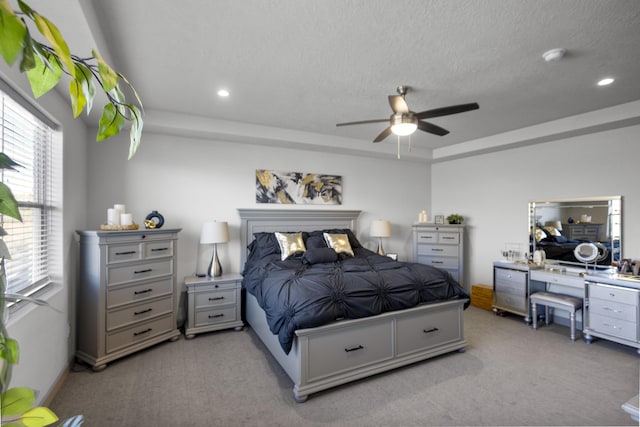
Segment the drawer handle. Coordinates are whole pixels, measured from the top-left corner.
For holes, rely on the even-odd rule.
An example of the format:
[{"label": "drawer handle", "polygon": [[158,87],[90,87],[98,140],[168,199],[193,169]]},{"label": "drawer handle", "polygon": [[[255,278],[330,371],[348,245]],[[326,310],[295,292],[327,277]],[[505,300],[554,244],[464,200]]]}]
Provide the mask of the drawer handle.
[{"label": "drawer handle", "polygon": [[451,237],[442,236],[442,239],[445,240],[452,240],[455,238]]},{"label": "drawer handle", "polygon": [[618,310],[608,307],[604,306],[606,307],[603,307],[603,310],[615,312],[613,313],[620,313],[624,312],[622,310]]},{"label": "drawer handle", "polygon": [[138,315],[150,312],[152,311],[152,308],[148,308],[148,309],[137,312],[134,312],[134,315]]},{"label": "drawer handle", "polygon": [[421,239],[426,239],[431,240],[432,238],[432,236],[420,236]]},{"label": "drawer handle", "polygon": [[217,314],[213,315],[210,315],[207,317],[211,319],[215,318],[219,318],[224,316],[224,314]]},{"label": "drawer handle", "polygon": [[437,248],[432,248],[432,251],[439,252],[443,252],[443,249]]},{"label": "drawer handle", "polygon": [[153,270],[150,268],[148,269],[141,270],[135,271],[134,270],[134,274],[138,274],[150,272]]},{"label": "drawer handle", "polygon": [[609,327],[611,327],[613,329],[619,329],[621,330],[622,328],[613,324],[604,323],[604,326]]},{"label": "drawer handle", "polygon": [[441,261],[434,261],[436,260],[432,261],[432,264],[442,264],[445,262]]},{"label": "drawer handle", "polygon": [[142,331],[136,332],[133,333],[133,336],[138,336],[144,334],[145,334],[152,331],[152,328],[147,328],[147,329]]},{"label": "drawer handle", "polygon": [[165,251],[170,249],[167,247],[164,248],[153,248],[151,249],[152,253],[154,251]]},{"label": "drawer handle", "polygon": [[123,252],[116,252],[115,255],[123,255],[134,254],[137,252],[135,251],[125,251]]},{"label": "drawer handle", "polygon": [[345,352],[351,352],[359,350],[365,348],[361,345],[358,345],[358,346],[347,348],[345,348]]},{"label": "drawer handle", "polygon": [[134,295],[144,294],[145,293],[152,292],[152,290],[154,289],[151,288],[147,289],[139,291],[134,291]]},{"label": "drawer handle", "polygon": [[207,300],[211,301],[222,300],[225,298],[222,296],[220,297],[211,297]]},{"label": "drawer handle", "polygon": [[423,332],[428,334],[429,333],[435,332],[439,330],[438,328],[434,327],[430,329],[427,329],[423,330]]}]

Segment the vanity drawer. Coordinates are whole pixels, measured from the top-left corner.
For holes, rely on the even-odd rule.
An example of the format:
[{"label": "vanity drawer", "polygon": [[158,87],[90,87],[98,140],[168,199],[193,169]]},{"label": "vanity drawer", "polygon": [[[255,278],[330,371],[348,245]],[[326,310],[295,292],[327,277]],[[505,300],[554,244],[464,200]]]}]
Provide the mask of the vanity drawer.
[{"label": "vanity drawer", "polygon": [[195,327],[206,326],[221,323],[231,322],[237,320],[237,307],[235,306],[229,306],[211,309],[198,310],[195,314]]},{"label": "vanity drawer", "polygon": [[634,305],[625,304],[614,301],[595,298],[589,298],[589,309],[591,313],[631,322],[637,322],[638,318],[638,307]]},{"label": "vanity drawer", "polygon": [[589,283],[589,298],[597,298],[608,301],[614,301],[620,303],[637,306],[639,305],[639,301],[640,291],[635,289],[622,288],[617,286],[613,286],[601,284],[597,284]]},{"label": "vanity drawer", "polygon": [[393,358],[393,320],[383,319],[378,322],[364,326],[360,323],[351,327],[347,326],[343,328],[329,330],[308,336],[308,352],[309,356],[307,378],[311,381],[352,369],[360,368],[369,364]]},{"label": "vanity drawer", "polygon": [[141,280],[173,274],[173,259],[162,259],[164,260],[151,261],[144,263],[112,267],[107,267],[107,286],[115,284]]},{"label": "vanity drawer", "polygon": [[633,341],[637,341],[638,337],[638,328],[637,323],[624,321],[619,319],[615,319],[609,316],[604,316],[590,312],[589,315],[589,329],[617,337]]},{"label": "vanity drawer", "polygon": [[494,295],[495,299],[495,305],[503,307],[509,307],[513,308],[522,312],[528,313],[528,299],[523,296],[516,295],[507,293],[500,293],[496,292]]},{"label": "vanity drawer", "polygon": [[167,314],[172,312],[173,297],[168,296],[167,297],[157,300],[134,305],[124,308],[111,311],[107,313],[107,330],[110,331],[117,328],[163,314]]},{"label": "vanity drawer", "polygon": [[456,232],[440,232],[438,235],[438,243],[451,244],[459,245],[460,241],[460,234]]},{"label": "vanity drawer", "polygon": [[449,256],[458,257],[458,247],[449,245],[431,245],[417,244],[417,254],[420,255],[445,256]]},{"label": "vanity drawer", "polygon": [[170,277],[163,280],[152,282],[148,282],[122,287],[112,287],[107,290],[107,307],[112,307],[136,301],[145,300],[163,295],[170,295],[173,291],[173,278]]},{"label": "vanity drawer", "polygon": [[518,289],[522,289],[523,294],[526,289],[527,279],[527,273],[519,271],[507,269],[499,268],[494,268],[495,275],[494,280],[495,278],[496,288],[500,283],[500,287],[505,289],[509,288]]},{"label": "vanity drawer", "polygon": [[396,323],[397,357],[417,351],[425,350],[450,342],[462,339],[462,330],[460,321],[459,312],[447,309],[443,310],[431,311],[427,314],[423,313],[401,317],[397,319]]},{"label": "vanity drawer", "polygon": [[195,309],[206,307],[228,304],[235,304],[236,300],[236,289],[231,289],[227,290],[223,290],[195,293]]},{"label": "vanity drawer", "polygon": [[132,345],[171,331],[175,329],[175,325],[172,319],[172,314],[167,315],[150,321],[137,324],[134,326],[115,332],[107,334],[106,343],[106,352],[109,353]]}]

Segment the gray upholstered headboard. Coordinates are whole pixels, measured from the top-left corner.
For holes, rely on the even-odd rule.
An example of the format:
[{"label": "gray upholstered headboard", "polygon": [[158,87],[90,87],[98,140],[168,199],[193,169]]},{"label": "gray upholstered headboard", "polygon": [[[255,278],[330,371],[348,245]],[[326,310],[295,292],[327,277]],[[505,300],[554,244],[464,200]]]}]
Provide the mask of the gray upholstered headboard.
[{"label": "gray upholstered headboard", "polygon": [[337,228],[352,229],[357,236],[357,224],[361,210],[333,210],[307,209],[303,210],[281,209],[237,209],[241,220],[240,232],[241,248],[241,269],[243,269],[247,256],[247,246],[253,239],[254,233],[261,232],[273,232],[280,231],[284,232],[309,231]]}]

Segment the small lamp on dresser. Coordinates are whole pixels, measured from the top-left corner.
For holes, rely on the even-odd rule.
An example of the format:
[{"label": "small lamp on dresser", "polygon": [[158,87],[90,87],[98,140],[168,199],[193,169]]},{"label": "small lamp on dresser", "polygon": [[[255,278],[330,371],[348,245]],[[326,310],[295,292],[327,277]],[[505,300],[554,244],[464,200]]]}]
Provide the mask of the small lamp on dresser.
[{"label": "small lamp on dresser", "polygon": [[385,255],[382,244],[382,237],[391,237],[391,226],[389,220],[374,220],[371,225],[370,233],[372,237],[378,237],[379,242],[378,244],[377,253],[383,256]]},{"label": "small lamp on dresser", "polygon": [[205,222],[203,225],[200,240],[200,244],[214,244],[211,261],[206,274],[211,277],[218,277],[222,275],[222,269],[217,252],[217,244],[221,243],[225,243],[229,241],[229,231],[227,222]]}]

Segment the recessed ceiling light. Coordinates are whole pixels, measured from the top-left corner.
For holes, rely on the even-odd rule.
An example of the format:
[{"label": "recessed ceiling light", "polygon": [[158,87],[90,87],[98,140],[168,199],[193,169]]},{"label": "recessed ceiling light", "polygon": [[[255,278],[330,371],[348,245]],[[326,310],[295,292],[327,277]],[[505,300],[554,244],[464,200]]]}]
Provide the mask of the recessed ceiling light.
[{"label": "recessed ceiling light", "polygon": [[604,78],[599,81],[598,81],[597,85],[600,86],[605,86],[609,85],[613,83],[615,79],[610,77],[608,78]]},{"label": "recessed ceiling light", "polygon": [[216,93],[221,97],[227,97],[231,94],[230,93],[228,90],[224,89],[221,89]]}]

